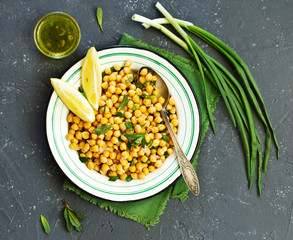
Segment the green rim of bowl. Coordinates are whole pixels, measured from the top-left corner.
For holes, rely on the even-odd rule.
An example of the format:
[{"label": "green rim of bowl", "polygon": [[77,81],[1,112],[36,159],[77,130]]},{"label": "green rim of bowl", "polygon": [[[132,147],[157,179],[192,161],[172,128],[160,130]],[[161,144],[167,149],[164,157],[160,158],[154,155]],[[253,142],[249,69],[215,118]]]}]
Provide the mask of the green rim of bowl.
[{"label": "green rim of bowl", "polygon": [[[43,16],[37,23],[34,29],[34,40],[35,44],[40,52],[47,56],[55,59],[59,59],[64,58],[68,56],[74,52],[77,48],[80,42],[81,35],[80,28],[78,24],[74,18],[68,14],[67,14],[63,12],[52,12]],[[75,26],[77,30],[78,38],[78,39],[74,47],[69,51],[62,55],[57,55],[51,54],[40,47],[38,40],[38,32],[39,28],[43,21],[49,17],[53,16],[57,16],[55,15],[61,15],[67,17]]]}]

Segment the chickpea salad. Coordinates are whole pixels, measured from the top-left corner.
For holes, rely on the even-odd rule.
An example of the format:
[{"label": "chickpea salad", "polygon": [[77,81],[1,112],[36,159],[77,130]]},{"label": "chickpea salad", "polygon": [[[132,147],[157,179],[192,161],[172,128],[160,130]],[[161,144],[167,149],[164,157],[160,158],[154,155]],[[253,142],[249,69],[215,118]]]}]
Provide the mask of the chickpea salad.
[{"label": "chickpea salad", "polygon": [[[69,147],[74,150],[78,151],[80,161],[84,163],[88,169],[96,171],[103,175],[108,176],[110,181],[115,181],[118,179],[125,181],[129,181],[137,179],[144,179],[146,175],[161,167],[169,155],[173,153],[173,144],[161,115],[162,105],[166,100],[162,97],[158,97],[159,91],[156,87],[156,76],[149,73],[147,69],[142,69],[139,74],[135,71],[131,69],[132,61],[126,60],[123,67],[117,64],[110,68],[105,69],[102,75],[102,92],[99,103],[99,110],[95,111],[95,121],[91,122],[86,122],[71,112],[67,115],[67,120],[69,124],[69,129],[66,138],[70,143]],[[175,101],[171,96],[166,108],[174,133],[177,134],[179,123],[176,112]],[[80,87],[80,92],[84,92]]]}]

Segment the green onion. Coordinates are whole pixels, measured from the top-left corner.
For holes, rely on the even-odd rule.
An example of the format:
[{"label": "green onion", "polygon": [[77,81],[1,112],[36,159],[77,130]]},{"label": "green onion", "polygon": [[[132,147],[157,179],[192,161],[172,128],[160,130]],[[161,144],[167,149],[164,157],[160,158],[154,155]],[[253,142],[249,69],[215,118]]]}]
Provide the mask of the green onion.
[{"label": "green onion", "polygon": [[143,96],[142,97],[146,99],[152,99],[156,97],[155,95],[148,95],[145,93],[141,95]]},{"label": "green onion", "polygon": [[132,81],[133,79],[133,77],[131,77],[125,80],[126,84],[127,83]]},{"label": "green onion", "polygon": [[[173,18],[161,4],[157,2],[156,7],[166,18],[152,20],[136,14],[131,19],[143,23],[144,28],[154,27],[161,31],[185,50],[192,58],[197,65],[201,75],[203,83],[203,88],[207,109],[208,116],[211,124],[212,129],[215,133],[214,122],[206,92],[206,85],[205,81],[209,80],[221,94],[229,115],[232,121],[233,125],[238,127],[242,141],[245,154],[247,169],[247,175],[250,189],[252,186],[257,163],[258,161],[258,186],[260,196],[261,194],[261,187],[262,171],[266,171],[270,150],[271,134],[277,150],[277,159],[279,156],[279,148],[276,137],[271,124],[263,99],[256,83],[249,69],[242,59],[230,48],[227,45],[211,34],[189,22]],[[243,84],[240,84],[229,71],[214,59],[206,54],[183,29],[184,28],[205,41],[224,55],[232,64],[235,68],[241,79]],[[266,139],[265,143],[264,160],[262,156],[260,137],[254,122],[254,117],[250,104],[251,102],[258,117],[265,127]],[[182,37],[184,41],[160,24],[172,24],[172,25]],[[165,134],[161,137],[169,139]],[[167,115],[171,115],[168,111]],[[145,98],[150,96],[146,95]]]}]

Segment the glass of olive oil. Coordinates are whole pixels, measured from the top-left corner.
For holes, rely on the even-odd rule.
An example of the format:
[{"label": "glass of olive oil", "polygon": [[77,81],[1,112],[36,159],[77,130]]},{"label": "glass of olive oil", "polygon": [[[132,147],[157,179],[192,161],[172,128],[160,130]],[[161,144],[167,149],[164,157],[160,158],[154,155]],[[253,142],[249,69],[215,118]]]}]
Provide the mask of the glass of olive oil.
[{"label": "glass of olive oil", "polygon": [[76,21],[69,15],[65,13],[61,12],[52,12],[42,17],[38,22],[34,30],[34,40],[37,47],[43,54],[52,58],[59,59],[68,56],[75,51],[79,43],[81,34],[80,33],[80,29]]}]

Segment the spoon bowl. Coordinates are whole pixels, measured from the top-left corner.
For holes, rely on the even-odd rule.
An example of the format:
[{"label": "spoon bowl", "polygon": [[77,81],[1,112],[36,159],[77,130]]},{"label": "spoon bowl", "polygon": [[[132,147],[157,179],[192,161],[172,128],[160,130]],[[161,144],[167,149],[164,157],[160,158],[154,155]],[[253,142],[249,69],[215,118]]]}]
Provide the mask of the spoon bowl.
[{"label": "spoon bowl", "polygon": [[178,164],[179,164],[182,175],[187,185],[193,194],[198,195],[200,191],[198,178],[196,173],[193,167],[178,143],[177,138],[173,131],[166,112],[166,107],[169,101],[170,97],[170,93],[168,87],[165,82],[159,74],[152,69],[148,67],[141,67],[139,71],[139,75],[142,69],[147,69],[149,73],[156,76],[157,80],[156,84],[158,91],[159,89],[159,95],[156,97],[162,97],[166,100],[165,101],[162,105],[162,109],[161,113],[166,124],[166,125],[171,137],[174,144],[174,148],[177,158]]}]

